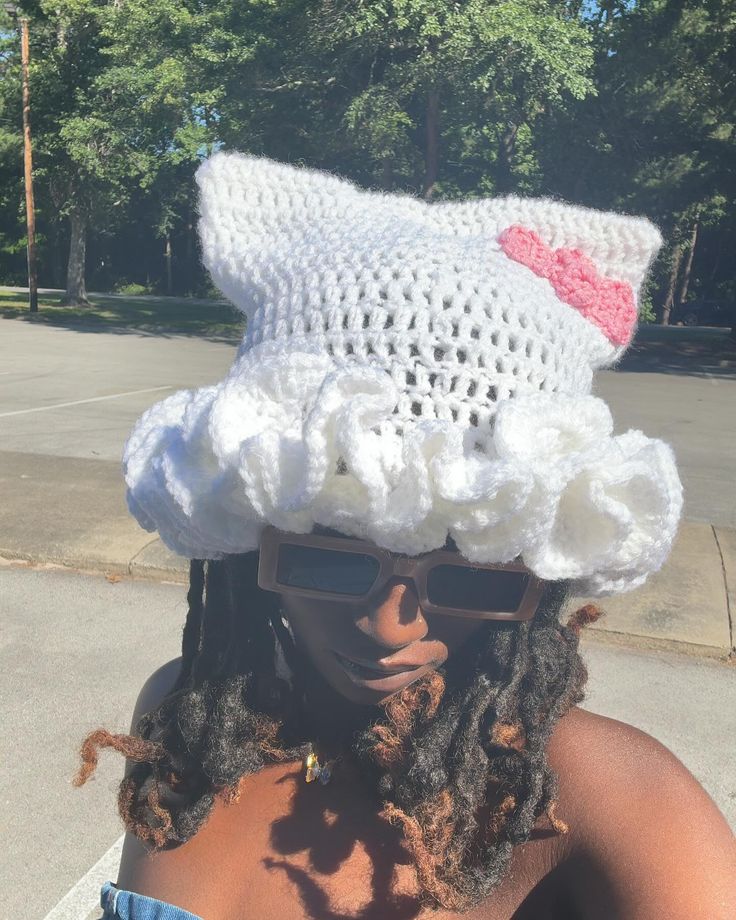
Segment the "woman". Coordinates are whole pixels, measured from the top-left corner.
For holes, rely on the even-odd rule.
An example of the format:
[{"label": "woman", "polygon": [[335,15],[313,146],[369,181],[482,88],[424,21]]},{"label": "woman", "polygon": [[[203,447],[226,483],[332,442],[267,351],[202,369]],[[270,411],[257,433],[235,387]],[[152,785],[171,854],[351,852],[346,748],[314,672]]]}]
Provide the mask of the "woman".
[{"label": "woman", "polygon": [[577,650],[578,630],[600,614],[588,604],[561,625],[558,617],[569,593],[605,594],[636,587],[667,558],[681,509],[681,490],[670,448],[635,431],[613,437],[609,410],[590,394],[592,370],[617,360],[634,332],[637,293],[660,238],[649,222],[554,203],[510,199],[430,206],[406,197],[364,192],[338,178],[236,154],[219,153],[199,169],[204,259],[218,285],[248,316],[247,332],[233,368],[222,384],[176,394],[146,412],[130,436],[124,455],[129,507],[143,525],[192,562],[182,656],[156,672],[141,691],[130,737],[94,731],[83,745],[80,783],[94,770],[99,746],[112,746],[129,757],[118,805],[129,832],[116,885],[102,888],[105,917],[349,917],[726,918],[733,909],[736,860],[733,836],[708,796],[670,752],[635,729],[579,710],[586,674]]}]

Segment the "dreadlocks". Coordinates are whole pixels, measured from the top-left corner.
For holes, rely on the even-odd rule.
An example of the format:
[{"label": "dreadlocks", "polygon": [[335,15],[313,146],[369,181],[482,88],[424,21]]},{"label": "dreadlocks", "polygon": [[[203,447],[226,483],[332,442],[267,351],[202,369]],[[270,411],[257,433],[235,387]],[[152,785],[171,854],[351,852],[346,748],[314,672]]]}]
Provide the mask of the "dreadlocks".
[{"label": "dreadlocks", "polygon": [[[558,833],[568,830],[554,812],[556,781],[546,757],[547,743],[557,722],[582,696],[587,674],[577,649],[580,628],[601,614],[592,606],[580,608],[564,626],[558,619],[569,588],[565,582],[549,583],[534,618],[527,622],[491,622],[442,667],[385,700],[378,717],[354,733],[351,750],[364,776],[383,800],[382,817],[399,827],[413,859],[424,905],[464,911],[478,904],[503,878],[515,845],[527,840],[537,820],[544,814]],[[112,747],[134,763],[119,789],[118,807],[126,828],[156,850],[188,841],[206,821],[217,796],[229,802],[237,799],[240,779],[270,763],[301,759],[308,748],[303,710],[304,663],[281,616],[279,596],[257,587],[258,552],[216,561],[191,561],[188,613],[182,639],[182,667],[177,682],[160,706],[139,718],[134,735],[117,735],[98,729],[81,744],[82,765],[73,783],[81,786],[96,768],[99,747]],[[294,676],[293,689],[276,675],[277,642]]]}]

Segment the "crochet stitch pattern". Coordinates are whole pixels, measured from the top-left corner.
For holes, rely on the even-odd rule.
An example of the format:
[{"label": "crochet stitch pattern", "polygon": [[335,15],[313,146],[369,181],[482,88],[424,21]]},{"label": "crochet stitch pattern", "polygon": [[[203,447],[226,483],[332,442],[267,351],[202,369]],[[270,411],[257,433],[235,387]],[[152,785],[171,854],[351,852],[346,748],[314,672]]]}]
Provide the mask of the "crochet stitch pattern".
[{"label": "crochet stitch pattern", "polygon": [[[634,430],[614,436],[610,411],[591,391],[594,369],[616,363],[631,335],[631,320],[605,284],[618,283],[635,298],[662,237],[648,220],[600,212],[555,201],[508,198],[430,204],[407,195],[366,191],[337,176],[237,153],[219,152],[199,166],[200,232],[204,262],[217,286],[247,317],[247,329],[232,368],[222,383],[174,394],[153,406],[137,421],[122,456],[130,510],[147,530],[157,530],[167,547],[187,557],[212,559],[257,548],[264,523],[301,534],[320,524],[412,556],[444,545],[449,534],[469,561],[507,561],[519,555],[540,578],[576,580],[579,592],[596,595],[633,589],[661,566],[669,553],[681,511],[682,490],[670,446]],[[559,260],[559,250],[575,250],[575,265],[594,296],[584,311],[571,294],[503,250],[522,230],[546,259]]]}]

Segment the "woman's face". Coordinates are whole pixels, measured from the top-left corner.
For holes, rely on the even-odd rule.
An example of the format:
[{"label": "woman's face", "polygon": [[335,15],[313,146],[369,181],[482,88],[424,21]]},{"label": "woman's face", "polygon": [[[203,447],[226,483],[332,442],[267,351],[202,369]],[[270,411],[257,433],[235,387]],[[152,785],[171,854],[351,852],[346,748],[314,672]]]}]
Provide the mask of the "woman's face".
[{"label": "woman's face", "polygon": [[382,591],[363,605],[347,604],[339,600],[327,601],[286,594],[282,595],[282,609],[293,630],[297,643],[330,686],[348,700],[360,705],[376,705],[444,663],[452,652],[458,648],[484,624],[480,620],[424,613],[419,604],[413,583],[409,578],[393,577]]}]

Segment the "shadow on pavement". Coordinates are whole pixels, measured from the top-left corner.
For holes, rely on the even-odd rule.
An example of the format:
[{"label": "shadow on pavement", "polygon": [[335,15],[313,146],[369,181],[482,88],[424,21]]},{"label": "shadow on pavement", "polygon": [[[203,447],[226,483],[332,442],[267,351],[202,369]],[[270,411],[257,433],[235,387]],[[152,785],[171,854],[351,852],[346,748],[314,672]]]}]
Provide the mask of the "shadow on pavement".
[{"label": "shadow on pavement", "polygon": [[729,328],[701,327],[683,327],[641,326],[638,331],[635,340],[615,369],[619,372],[642,372],[671,374],[681,376],[695,376],[705,378],[736,378],[736,339],[731,338]]},{"label": "shadow on pavement", "polygon": [[191,336],[214,342],[237,343],[242,339],[244,319],[230,303],[146,296],[142,297],[107,295],[90,295],[91,305],[87,307],[64,307],[60,305],[60,295],[46,295],[46,303],[41,303],[38,314],[30,314],[25,307],[16,306],[19,295],[0,290],[0,319],[13,319],[62,328],[81,333],[109,333],[115,335],[141,335],[169,338],[176,336]]},{"label": "shadow on pavement", "polygon": [[[110,294],[90,294],[91,307],[60,307],[61,292],[47,292],[46,297],[53,302],[34,314],[14,305],[22,294],[8,289],[0,289],[0,319],[20,319],[26,322],[55,326],[83,333],[133,334],[169,338],[176,336],[191,336],[214,342],[239,344],[244,332],[244,319],[234,306],[226,302],[144,295],[140,297]],[[639,327],[634,341],[615,369],[619,372],[647,372],[711,378],[736,378],[736,339],[732,338],[729,328],[643,325]]]}]

